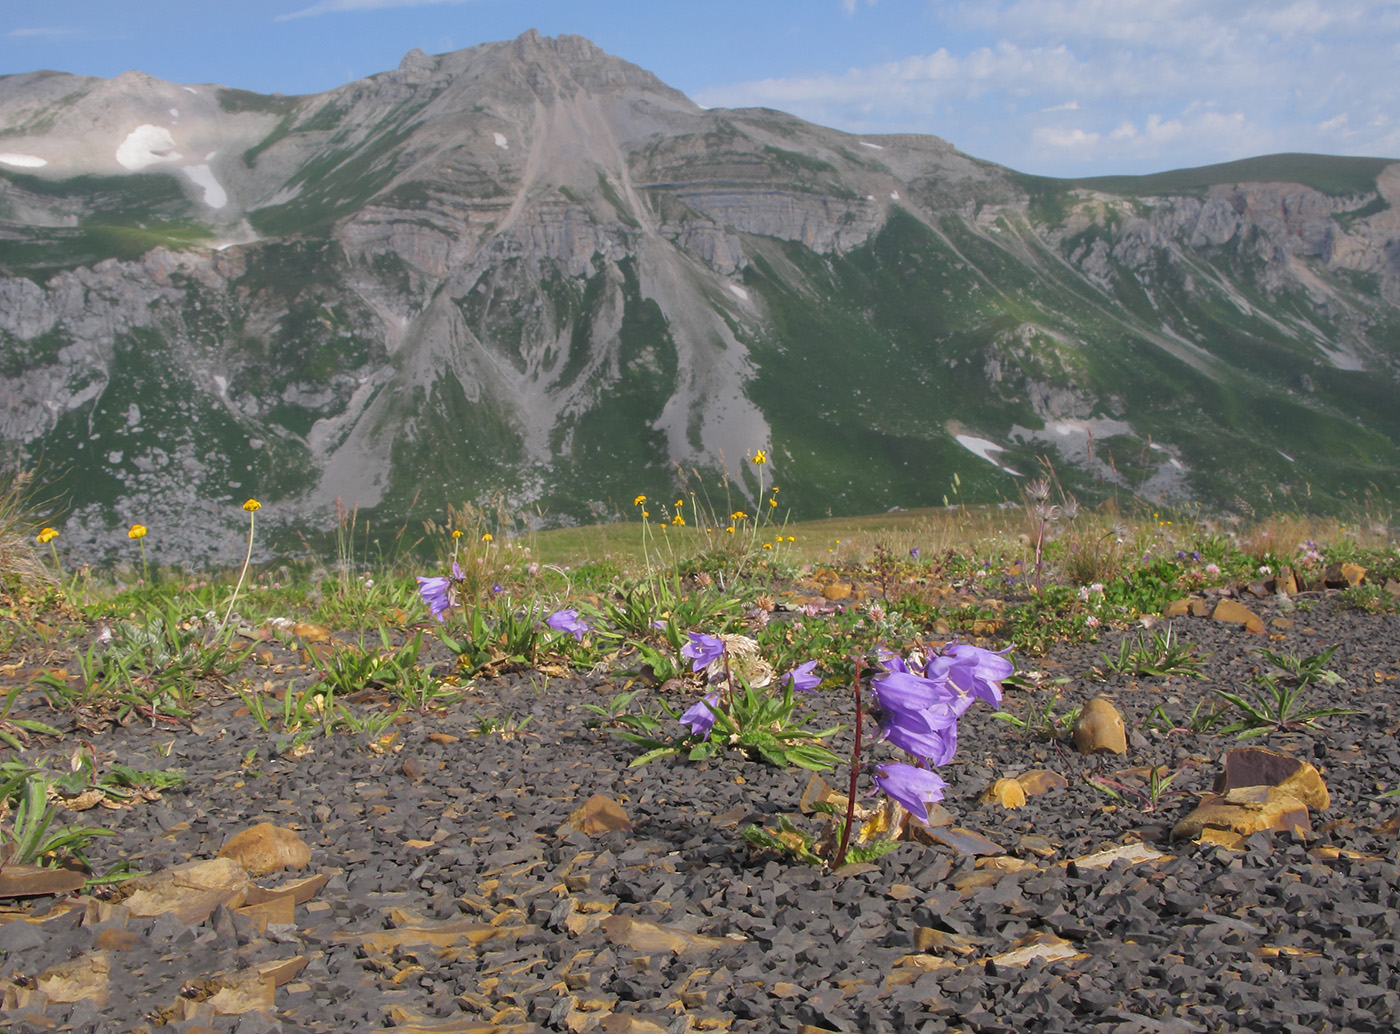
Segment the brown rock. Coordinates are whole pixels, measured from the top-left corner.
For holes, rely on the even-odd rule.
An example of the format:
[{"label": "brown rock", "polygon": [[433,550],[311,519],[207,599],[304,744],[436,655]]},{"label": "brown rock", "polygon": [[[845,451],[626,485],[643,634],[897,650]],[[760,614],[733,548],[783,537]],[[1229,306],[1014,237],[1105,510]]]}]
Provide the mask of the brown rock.
[{"label": "brown rock", "polygon": [[274,1008],[275,986],[273,979],[256,968],[250,967],[243,970],[214,978],[209,989],[213,993],[205,1000],[213,1008],[215,1015],[240,1015],[254,1011],[269,1012]]},{"label": "brown rock", "polygon": [[1191,599],[1187,598],[1179,598],[1168,603],[1162,612],[1162,616],[1168,619],[1187,616],[1190,612]]},{"label": "brown rock", "polygon": [[59,895],[79,890],[85,885],[86,878],[82,873],[70,870],[28,865],[8,864],[0,869],[0,898],[10,898],[34,896]]},{"label": "brown rock", "polygon": [[1208,617],[1211,613],[1212,605],[1209,600],[1201,598],[1197,598],[1190,601],[1189,609],[1192,616],[1200,618]]},{"label": "brown rock", "polygon": [[329,643],[331,638],[330,630],[321,625],[304,622],[296,622],[292,627],[292,634],[307,644],[318,643]]},{"label": "brown rock", "polygon": [[1000,778],[983,793],[981,800],[985,803],[994,801],[1009,809],[1016,809],[1024,806],[1027,798],[1026,792],[1018,780],[1011,778]]},{"label": "brown rock", "polygon": [[1330,794],[1318,770],[1310,763],[1290,755],[1259,747],[1235,748],[1227,752],[1223,760],[1224,768],[1215,781],[1214,792],[1221,795],[1239,787],[1262,786],[1277,787],[1303,803],[1310,810],[1325,811],[1330,805]]},{"label": "brown rock", "polygon": [[1075,721],[1073,729],[1073,739],[1076,749],[1082,754],[1101,753],[1126,754],[1126,726],[1117,708],[1105,697],[1097,697],[1090,700],[1081,710]]},{"label": "brown rock", "polygon": [[148,917],[170,912],[187,925],[194,925],[204,921],[218,906],[237,907],[243,903],[251,885],[246,871],[233,859],[217,858],[192,862],[127,881],[121,888],[125,896],[121,902],[131,916]]},{"label": "brown rock", "polygon": [[1384,591],[1393,596],[1400,596],[1400,582],[1393,578],[1389,578],[1384,584]]},{"label": "brown rock", "polygon": [[110,965],[107,953],[98,951],[54,966],[39,974],[36,980],[38,990],[44,993],[50,1003],[71,1003],[90,998],[99,1006],[107,1004],[108,998]]},{"label": "brown rock", "polygon": [[833,582],[823,587],[822,594],[825,599],[832,601],[838,601],[848,599],[852,594],[852,585],[848,583],[838,582]]},{"label": "brown rock", "polygon": [[632,831],[632,826],[624,809],[614,800],[602,794],[593,794],[584,804],[570,815],[567,824],[571,829],[593,836],[613,831]]},{"label": "brown rock", "polygon": [[1294,622],[1292,619],[1280,616],[1271,620],[1270,627],[1277,631],[1286,631],[1294,627]]},{"label": "brown rock", "polygon": [[1267,786],[1250,786],[1233,789],[1222,796],[1206,796],[1194,811],[1177,823],[1172,832],[1173,838],[1197,838],[1208,828],[1225,830],[1246,836],[1261,831],[1297,831],[1308,834],[1311,830],[1307,808],[1301,801],[1277,787]]},{"label": "brown rock", "polygon": [[269,874],[286,868],[303,869],[310,863],[310,849],[295,831],[268,823],[260,823],[236,834],[226,841],[216,857],[235,860],[249,875],[256,876]]},{"label": "brown rock", "polygon": [[1056,772],[1045,769],[1036,769],[1021,774],[1017,779],[1027,796],[1033,796],[1068,787],[1068,780]]},{"label": "brown rock", "polygon": [[1228,599],[1221,599],[1211,613],[1211,619],[1217,622],[1239,624],[1244,626],[1246,631],[1252,634],[1264,634],[1265,627],[1261,618],[1247,607],[1237,601]]},{"label": "brown rock", "polygon": [[1068,941],[1048,931],[1034,931],[1013,943],[1011,950],[992,957],[992,962],[999,966],[1025,966],[1037,960],[1048,962],[1089,957],[1081,952]]},{"label": "brown rock", "polygon": [[726,939],[695,934],[673,927],[627,916],[611,915],[601,924],[609,941],[614,944],[625,945],[636,951],[644,953],[667,951],[679,954],[694,950],[712,951],[727,944]]},{"label": "brown rock", "polygon": [[1365,567],[1352,563],[1343,563],[1341,566],[1341,573],[1347,584],[1353,587],[1360,585],[1365,578],[1367,571]]},{"label": "brown rock", "polygon": [[910,831],[913,839],[949,847],[957,853],[974,856],[989,856],[1005,854],[1005,848],[979,833],[969,829],[953,826],[933,828],[926,828],[911,822]]}]

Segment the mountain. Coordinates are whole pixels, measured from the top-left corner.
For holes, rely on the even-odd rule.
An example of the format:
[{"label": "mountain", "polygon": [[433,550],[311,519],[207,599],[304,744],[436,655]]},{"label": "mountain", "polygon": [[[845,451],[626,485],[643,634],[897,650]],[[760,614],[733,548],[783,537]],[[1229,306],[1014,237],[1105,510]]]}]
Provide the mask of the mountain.
[{"label": "mountain", "polygon": [[757,492],[753,450],[763,448],[794,517],[1012,498],[1043,456],[1085,500],[1114,495],[1217,510],[1324,509],[1400,491],[1400,161],[1284,154],[1157,175],[1067,181],[1031,177],[973,158],[932,136],[853,136],[767,109],[703,110],[650,74],[577,38],[530,34],[432,58],[415,50],[395,69],[316,96],[290,97],[164,82],[133,71],[110,81],[45,71],[0,77],[0,438],[26,462],[40,462],[72,503],[63,539],[80,555],[99,556],[122,545],[128,523],[146,523],[165,560],[227,560],[236,552],[243,498],[255,494],[284,532],[322,528],[337,498],[385,522],[442,515],[445,504],[499,495],[550,523],[630,515],[633,495],[673,492],[682,471],[716,479],[727,467],[735,500]]}]

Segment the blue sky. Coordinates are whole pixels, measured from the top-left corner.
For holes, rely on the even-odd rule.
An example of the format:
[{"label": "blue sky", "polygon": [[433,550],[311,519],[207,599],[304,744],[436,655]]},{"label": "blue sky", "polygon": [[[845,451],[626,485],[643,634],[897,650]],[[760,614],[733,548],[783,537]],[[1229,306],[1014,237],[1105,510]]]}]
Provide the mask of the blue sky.
[{"label": "blue sky", "polygon": [[132,68],[180,83],[215,83],[262,92],[311,93],[392,68],[414,46],[432,54],[515,37],[532,26],[545,35],[578,33],[710,106],[765,105],[856,133],[936,133],[967,153],[1032,173],[1068,176],[1164,170],[1287,150],[1400,157],[1400,0],[715,0],[688,3],[653,0],[7,0],[0,38],[0,73],[50,69],[109,78]]}]

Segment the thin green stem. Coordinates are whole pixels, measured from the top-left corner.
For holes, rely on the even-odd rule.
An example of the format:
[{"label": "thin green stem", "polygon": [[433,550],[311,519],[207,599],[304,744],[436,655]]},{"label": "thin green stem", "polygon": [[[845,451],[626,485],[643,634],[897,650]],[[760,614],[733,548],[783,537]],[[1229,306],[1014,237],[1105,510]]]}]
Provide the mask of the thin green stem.
[{"label": "thin green stem", "polygon": [[221,638],[224,634],[243,583],[250,565],[254,539],[255,511],[249,510],[249,516],[250,520],[249,527],[247,552],[239,577],[222,621],[216,633],[215,639]]},{"label": "thin green stem", "polygon": [[838,869],[844,864],[853,824],[860,762],[863,711],[861,693],[862,659],[856,656],[853,688],[855,704],[855,724],[848,790],[848,798],[845,822],[839,846],[833,864],[833,869]]}]

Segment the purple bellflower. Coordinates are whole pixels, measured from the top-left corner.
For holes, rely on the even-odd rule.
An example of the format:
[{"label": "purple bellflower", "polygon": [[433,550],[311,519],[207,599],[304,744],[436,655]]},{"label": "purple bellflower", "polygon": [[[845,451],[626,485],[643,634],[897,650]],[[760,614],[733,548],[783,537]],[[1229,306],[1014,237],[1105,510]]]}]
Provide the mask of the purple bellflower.
[{"label": "purple bellflower", "polygon": [[927,825],[929,804],[943,799],[946,783],[940,776],[928,770],[900,762],[889,762],[876,767],[875,782],[880,790],[903,806],[916,820]]},{"label": "purple bellflower", "polygon": [[692,672],[698,672],[707,667],[725,653],[726,646],[722,639],[702,633],[688,632],[690,642],[680,650],[682,656],[693,661]]},{"label": "purple bellflower", "polygon": [[688,726],[693,734],[707,740],[716,721],[716,714],[715,710],[719,705],[719,693],[709,693],[680,716],[679,720],[681,724]]},{"label": "purple bellflower", "polygon": [[581,641],[585,633],[589,630],[589,626],[580,618],[577,609],[562,609],[550,614],[545,620],[545,624],[553,630],[572,634],[577,640]]},{"label": "purple bellflower", "polygon": [[428,607],[433,618],[440,622],[445,620],[444,614],[457,602],[457,591],[456,586],[464,577],[464,571],[457,562],[452,562],[452,575],[448,577],[417,577],[419,595]]},{"label": "purple bellflower", "polygon": [[812,660],[798,666],[783,677],[790,682],[794,691],[808,693],[815,692],[823,679],[814,673],[817,661]]}]

